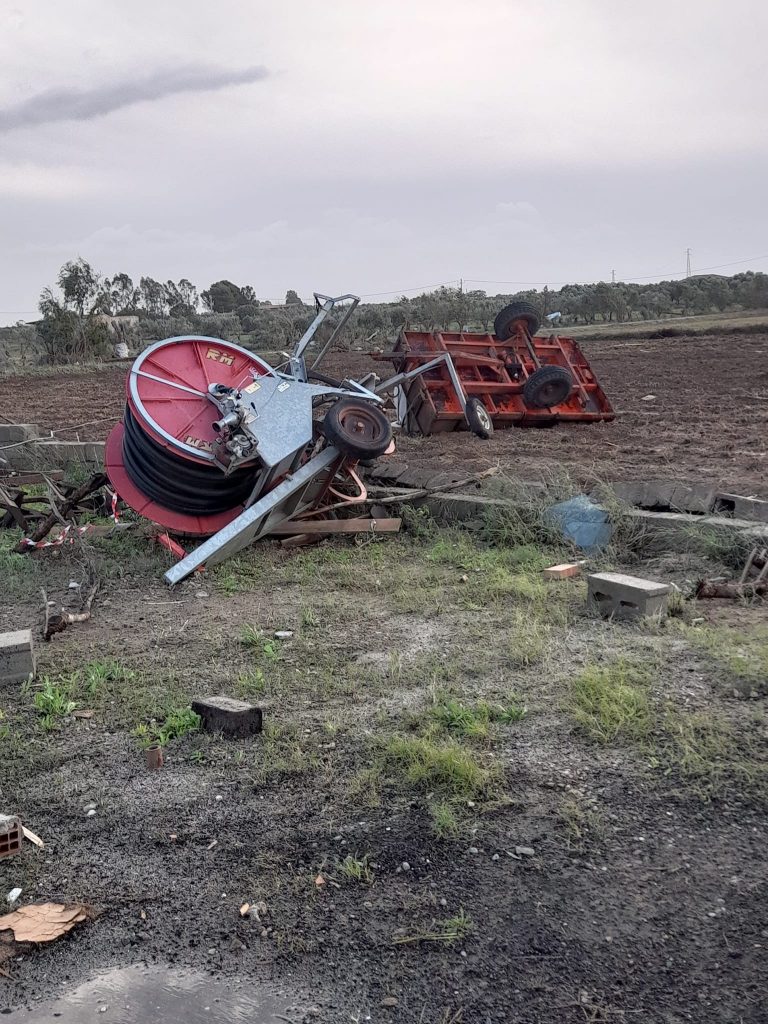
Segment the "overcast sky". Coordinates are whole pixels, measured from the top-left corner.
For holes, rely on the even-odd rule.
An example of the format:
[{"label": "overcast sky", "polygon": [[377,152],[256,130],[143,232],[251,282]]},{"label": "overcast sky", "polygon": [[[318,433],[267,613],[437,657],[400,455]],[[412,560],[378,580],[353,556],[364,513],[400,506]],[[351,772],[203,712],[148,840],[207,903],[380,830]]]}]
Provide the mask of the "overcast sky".
[{"label": "overcast sky", "polygon": [[0,0],[0,323],[32,317],[41,288],[53,282],[61,262],[81,255],[108,276],[120,271],[164,280],[188,277],[201,288],[222,277],[253,286],[259,296],[280,301],[289,287],[308,299],[313,290],[362,294],[413,291],[459,278],[492,292],[569,281],[672,276],[685,271],[685,247],[692,247],[694,270],[759,257],[721,270],[768,269],[766,198],[768,175],[768,5],[762,0],[342,0],[131,0],[131,4],[93,0]]}]

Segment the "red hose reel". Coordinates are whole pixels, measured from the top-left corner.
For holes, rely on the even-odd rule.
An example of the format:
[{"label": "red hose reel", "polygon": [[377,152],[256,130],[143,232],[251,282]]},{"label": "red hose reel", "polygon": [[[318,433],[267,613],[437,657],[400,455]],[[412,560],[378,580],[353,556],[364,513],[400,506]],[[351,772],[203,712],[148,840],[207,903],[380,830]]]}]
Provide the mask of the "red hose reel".
[{"label": "red hose reel", "polygon": [[[207,337],[183,336],[158,342],[137,356],[126,382],[126,404],[134,423],[149,441],[162,446],[169,454],[194,465],[214,467],[213,448],[217,435],[213,425],[218,417],[217,409],[206,396],[210,384],[222,384],[239,390],[248,386],[257,378],[271,372],[271,367],[237,344]],[[105,469],[115,490],[125,503],[142,516],[176,533],[201,536],[212,535],[236,518],[243,510],[243,503],[212,515],[190,514],[169,509],[146,495],[131,477],[127,468],[124,447],[125,426],[119,422],[107,438],[105,453]]]}]

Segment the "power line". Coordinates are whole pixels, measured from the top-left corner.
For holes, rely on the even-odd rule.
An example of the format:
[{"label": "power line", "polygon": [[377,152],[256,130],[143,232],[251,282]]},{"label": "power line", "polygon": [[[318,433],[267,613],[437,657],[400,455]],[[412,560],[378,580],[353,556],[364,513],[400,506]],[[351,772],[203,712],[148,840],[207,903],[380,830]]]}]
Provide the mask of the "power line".
[{"label": "power line", "polygon": [[441,287],[445,287],[458,283],[460,279],[451,279],[451,280],[429,285],[408,288],[396,289],[372,293],[362,293],[359,298],[374,297],[384,295],[402,295],[411,292],[427,291],[429,289],[435,289]]}]

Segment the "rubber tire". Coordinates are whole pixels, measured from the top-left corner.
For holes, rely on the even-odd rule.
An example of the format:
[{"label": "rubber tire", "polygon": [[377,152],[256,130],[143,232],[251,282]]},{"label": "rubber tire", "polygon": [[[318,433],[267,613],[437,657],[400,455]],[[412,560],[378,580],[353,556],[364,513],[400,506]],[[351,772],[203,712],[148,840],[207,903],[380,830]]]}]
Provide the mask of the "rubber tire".
[{"label": "rubber tire", "polygon": [[471,396],[466,403],[466,416],[467,422],[472,432],[477,436],[483,439],[489,439],[493,433],[493,423],[487,409],[480,399]]},{"label": "rubber tire", "polygon": [[523,302],[515,302],[504,307],[497,315],[494,322],[494,329],[495,337],[501,341],[508,341],[513,333],[513,326],[515,322],[521,319],[525,320],[528,331],[531,336],[535,335],[541,325],[541,315],[539,309],[531,303]]},{"label": "rubber tire", "polygon": [[[328,410],[321,424],[321,430],[327,441],[346,454],[358,459],[373,459],[383,454],[388,448],[392,439],[392,432],[390,422],[382,411],[370,402],[354,399],[341,399],[333,404]],[[351,433],[345,426],[343,420],[345,414],[353,408],[364,409],[364,414],[375,420],[376,433],[374,437],[364,438]]]},{"label": "rubber tire", "polygon": [[[524,402],[529,408],[540,409],[551,408],[560,404],[567,399],[573,386],[573,378],[567,370],[559,366],[544,366],[535,371],[524,384],[522,394]],[[550,393],[543,395],[544,389],[549,389]]]},{"label": "rubber tire", "polygon": [[335,388],[342,388],[343,386],[342,382],[321,372],[313,370],[309,370],[307,373],[307,379],[309,383],[320,384]]}]

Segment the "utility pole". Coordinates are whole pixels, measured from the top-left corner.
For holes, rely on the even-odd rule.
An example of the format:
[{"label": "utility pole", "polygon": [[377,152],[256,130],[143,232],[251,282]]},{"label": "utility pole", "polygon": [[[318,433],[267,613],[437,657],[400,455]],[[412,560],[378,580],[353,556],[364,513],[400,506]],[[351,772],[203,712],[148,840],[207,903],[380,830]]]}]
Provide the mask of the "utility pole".
[{"label": "utility pole", "polygon": [[692,251],[689,246],[686,250],[686,278],[691,277],[691,259]]},{"label": "utility pole", "polygon": [[614,284],[616,283],[615,274],[615,270],[612,270],[612,284]]}]

